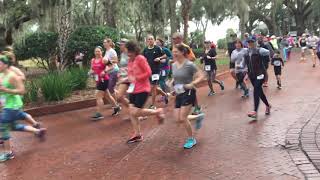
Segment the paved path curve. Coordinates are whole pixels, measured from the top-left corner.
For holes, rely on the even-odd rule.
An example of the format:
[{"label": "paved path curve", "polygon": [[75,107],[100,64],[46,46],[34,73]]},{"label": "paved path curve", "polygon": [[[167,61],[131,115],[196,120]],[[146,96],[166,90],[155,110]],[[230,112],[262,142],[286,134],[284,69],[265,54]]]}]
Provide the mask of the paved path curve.
[{"label": "paved path curve", "polygon": [[[315,102],[320,98],[320,88],[319,83],[320,67],[312,69],[311,62],[300,64],[297,58],[286,64],[283,81],[284,89],[280,91],[276,89],[276,83],[272,73],[269,87],[266,91],[273,106],[271,117],[262,116],[265,107],[261,106],[261,115],[258,122],[252,124],[246,116],[247,111],[252,109],[252,98],[245,100],[240,98],[241,94],[239,90],[234,90],[234,83],[229,76],[223,78],[227,87],[224,92],[218,91],[217,96],[207,98],[207,88],[200,88],[200,103],[205,107],[206,117],[203,128],[197,135],[199,143],[195,149],[183,151],[182,147],[186,134],[182,127],[177,126],[172,115],[172,106],[167,108],[168,116],[166,123],[160,127],[153,119],[147,120],[142,123],[145,141],[139,144],[129,145],[124,144],[131,132],[130,122],[126,118],[127,111],[117,118],[108,117],[104,120],[99,122],[90,122],[88,118],[93,109],[89,109],[53,115],[39,118],[49,127],[48,140],[44,143],[38,143],[32,135],[14,132],[13,136],[16,159],[0,165],[0,179],[7,180],[14,180],[21,179],[25,180],[104,179],[164,179],[194,179],[198,180],[207,179],[223,180],[228,179],[242,180],[261,179],[289,180],[304,179],[303,175],[292,160],[286,148],[286,135],[291,126],[300,121],[309,108],[319,105]],[[111,114],[111,110],[106,110],[104,114]],[[317,132],[317,143],[319,137]]]}]

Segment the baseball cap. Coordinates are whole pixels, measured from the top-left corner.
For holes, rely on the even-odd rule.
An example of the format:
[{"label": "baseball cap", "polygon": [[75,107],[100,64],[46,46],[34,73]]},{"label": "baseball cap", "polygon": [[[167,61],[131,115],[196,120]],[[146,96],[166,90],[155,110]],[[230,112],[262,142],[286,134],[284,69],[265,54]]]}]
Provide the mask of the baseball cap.
[{"label": "baseball cap", "polygon": [[256,40],[251,37],[246,41],[249,42],[255,42]]},{"label": "baseball cap", "polygon": [[117,43],[118,45],[125,44],[130,40],[124,38],[122,39],[118,42]]}]

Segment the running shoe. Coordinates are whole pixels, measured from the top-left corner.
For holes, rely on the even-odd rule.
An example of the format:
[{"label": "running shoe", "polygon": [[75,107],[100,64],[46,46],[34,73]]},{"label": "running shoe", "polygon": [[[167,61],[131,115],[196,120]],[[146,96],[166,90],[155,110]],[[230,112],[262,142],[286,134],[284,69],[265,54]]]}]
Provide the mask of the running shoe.
[{"label": "running shoe", "polygon": [[280,86],[276,87],[280,90],[282,89],[282,86]]},{"label": "running shoe", "polygon": [[194,138],[188,138],[185,143],[184,146],[185,149],[190,149],[197,144],[196,139]]},{"label": "running shoe", "polygon": [[236,84],[235,89],[237,89],[241,86],[240,85],[237,81]]},{"label": "running shoe", "polygon": [[137,135],[139,136],[134,136],[130,138],[127,142],[127,144],[133,144],[131,143],[141,142],[143,140],[143,136],[141,135]]},{"label": "running shoe", "polygon": [[153,110],[157,109],[156,106],[152,105],[151,106],[150,104],[149,109],[153,109]]},{"label": "running shoe", "polygon": [[38,122],[34,125],[33,126],[34,128],[39,129],[41,128],[41,124]]},{"label": "running shoe", "polygon": [[45,139],[47,129],[43,128],[39,129],[39,131],[40,132],[36,133],[36,137],[38,137],[40,141],[44,141]]},{"label": "running shoe", "polygon": [[3,145],[4,143],[4,141],[2,140],[0,140],[0,145]]},{"label": "running shoe", "polygon": [[210,91],[208,95],[209,96],[213,96],[217,93]]},{"label": "running shoe", "polygon": [[266,115],[270,115],[271,111],[271,105],[270,105],[266,107],[266,112],[265,113]]},{"label": "running shoe", "polygon": [[257,118],[257,112],[255,111],[250,112],[248,113],[248,117],[253,118]]},{"label": "running shoe", "polygon": [[99,112],[95,113],[96,114],[91,117],[93,120],[93,121],[97,121],[103,119],[104,119],[104,118],[101,113],[97,113]]},{"label": "running shoe", "polygon": [[192,115],[197,115],[202,113],[201,108],[200,106],[195,106],[194,108],[194,112],[193,110]]},{"label": "running shoe", "polygon": [[313,64],[313,68],[317,67],[315,66],[317,65]]},{"label": "running shoe", "polygon": [[15,158],[14,153],[12,152],[8,153],[4,153],[0,155],[0,162],[4,162]]},{"label": "running shoe", "polygon": [[245,90],[244,95],[240,96],[243,98],[248,98],[249,96],[249,90],[247,90],[249,89]]},{"label": "running shoe", "polygon": [[119,115],[120,111],[122,110],[121,106],[116,106],[118,107],[113,108],[114,111],[112,115],[113,116]]},{"label": "running shoe", "polygon": [[220,86],[222,91],[226,90],[225,89],[224,82],[222,80]]},{"label": "running shoe", "polygon": [[198,130],[202,127],[202,123],[204,119],[205,114],[203,112],[201,115],[200,113],[198,117],[197,117],[195,125],[197,126],[195,126],[196,130]]},{"label": "running shoe", "polygon": [[268,83],[264,83],[263,86],[264,87],[268,87]]}]

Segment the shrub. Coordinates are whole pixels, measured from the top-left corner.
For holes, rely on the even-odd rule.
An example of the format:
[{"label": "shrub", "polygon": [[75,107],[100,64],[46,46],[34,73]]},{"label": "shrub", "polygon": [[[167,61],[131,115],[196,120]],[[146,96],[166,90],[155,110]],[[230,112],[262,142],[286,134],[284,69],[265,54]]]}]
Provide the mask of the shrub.
[{"label": "shrub", "polygon": [[36,32],[26,37],[24,43],[20,43],[15,45],[15,51],[17,59],[22,60],[33,59],[37,59],[39,63],[39,66],[48,70],[52,70],[53,67],[49,66],[53,63],[50,63],[50,59],[56,54],[57,46],[58,34],[53,32]]},{"label": "shrub", "polygon": [[218,49],[227,49],[227,43],[225,38],[221,39],[220,38],[217,42],[218,46]]},{"label": "shrub", "polygon": [[103,41],[105,37],[109,37],[110,38],[115,42],[119,40],[119,34],[115,29],[104,26],[83,26],[85,27],[80,27],[78,28],[71,34],[69,39],[67,43],[67,57],[71,59],[74,59],[74,55],[78,52],[83,52],[85,56],[84,57],[84,63],[88,65],[88,61],[94,56],[94,48],[97,46],[102,46],[103,48]]},{"label": "shrub", "polygon": [[65,73],[51,72],[40,79],[40,88],[45,101],[59,101],[64,99],[70,95],[72,91],[73,87],[73,85],[71,81],[70,80],[70,75],[69,73]]},{"label": "shrub", "polygon": [[75,68],[71,68],[67,73],[69,73],[70,82],[72,86],[72,89],[73,91],[78,90],[82,90],[86,88],[87,87],[88,77],[88,70],[86,69]]},{"label": "shrub", "polygon": [[204,49],[203,48],[199,48],[197,49],[193,49],[193,51],[196,57],[198,58],[204,53]]},{"label": "shrub", "polygon": [[26,87],[26,94],[24,96],[24,100],[26,103],[33,102],[37,102],[39,97],[38,95],[39,89],[39,85],[37,80],[32,80],[34,81],[30,81],[26,82],[25,89]]}]

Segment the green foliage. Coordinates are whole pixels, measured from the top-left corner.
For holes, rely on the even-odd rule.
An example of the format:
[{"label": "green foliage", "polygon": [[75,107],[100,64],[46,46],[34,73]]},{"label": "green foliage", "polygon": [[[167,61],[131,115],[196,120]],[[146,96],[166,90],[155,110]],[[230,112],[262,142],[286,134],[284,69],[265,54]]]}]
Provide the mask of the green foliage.
[{"label": "green foliage", "polygon": [[225,38],[221,39],[220,39],[217,41],[218,49],[227,49],[227,42]]},{"label": "green foliage", "polygon": [[23,43],[17,44],[16,43],[15,48],[16,56],[18,60],[36,59],[39,60],[39,66],[43,68],[48,69],[50,64],[50,57],[51,57],[56,53],[57,47],[58,34],[57,33],[49,32],[38,32],[28,35]]},{"label": "green foliage", "polygon": [[26,94],[24,96],[24,100],[26,103],[33,102],[37,102],[39,98],[39,93],[38,95],[39,89],[39,82],[36,80],[32,80],[34,81],[30,81],[26,82],[25,86],[26,90]]},{"label": "green foliage", "polygon": [[39,84],[43,97],[44,97],[45,101],[59,101],[64,99],[70,95],[72,91],[85,89],[87,86],[88,75],[87,74],[88,70],[86,69],[73,68],[63,72],[51,72],[45,76],[40,79],[40,83]]},{"label": "green foliage", "polygon": [[88,74],[88,70],[86,69],[75,68],[71,68],[70,70],[65,73],[68,73],[69,75],[70,80],[72,87],[72,89],[73,91],[78,90],[82,90],[86,88],[87,86]]},{"label": "green foliage", "polygon": [[70,76],[68,73],[64,73],[52,72],[41,78],[40,82],[40,86],[42,94],[46,102],[47,101],[59,101],[64,99],[70,95],[72,91],[73,85],[72,85],[70,80]]},{"label": "green foliage", "polygon": [[71,35],[67,43],[67,57],[73,59],[75,54],[78,52],[82,52],[85,54],[84,59],[84,63],[87,64],[92,57],[93,59],[94,53],[94,47],[99,46],[103,47],[103,41],[106,37],[110,38],[115,42],[119,40],[119,34],[115,29],[104,26],[83,26],[85,27],[80,27],[75,30]]},{"label": "green foliage", "polygon": [[199,49],[194,49],[192,50],[194,53],[196,57],[200,57],[204,52],[204,49],[202,48],[197,48]]}]

